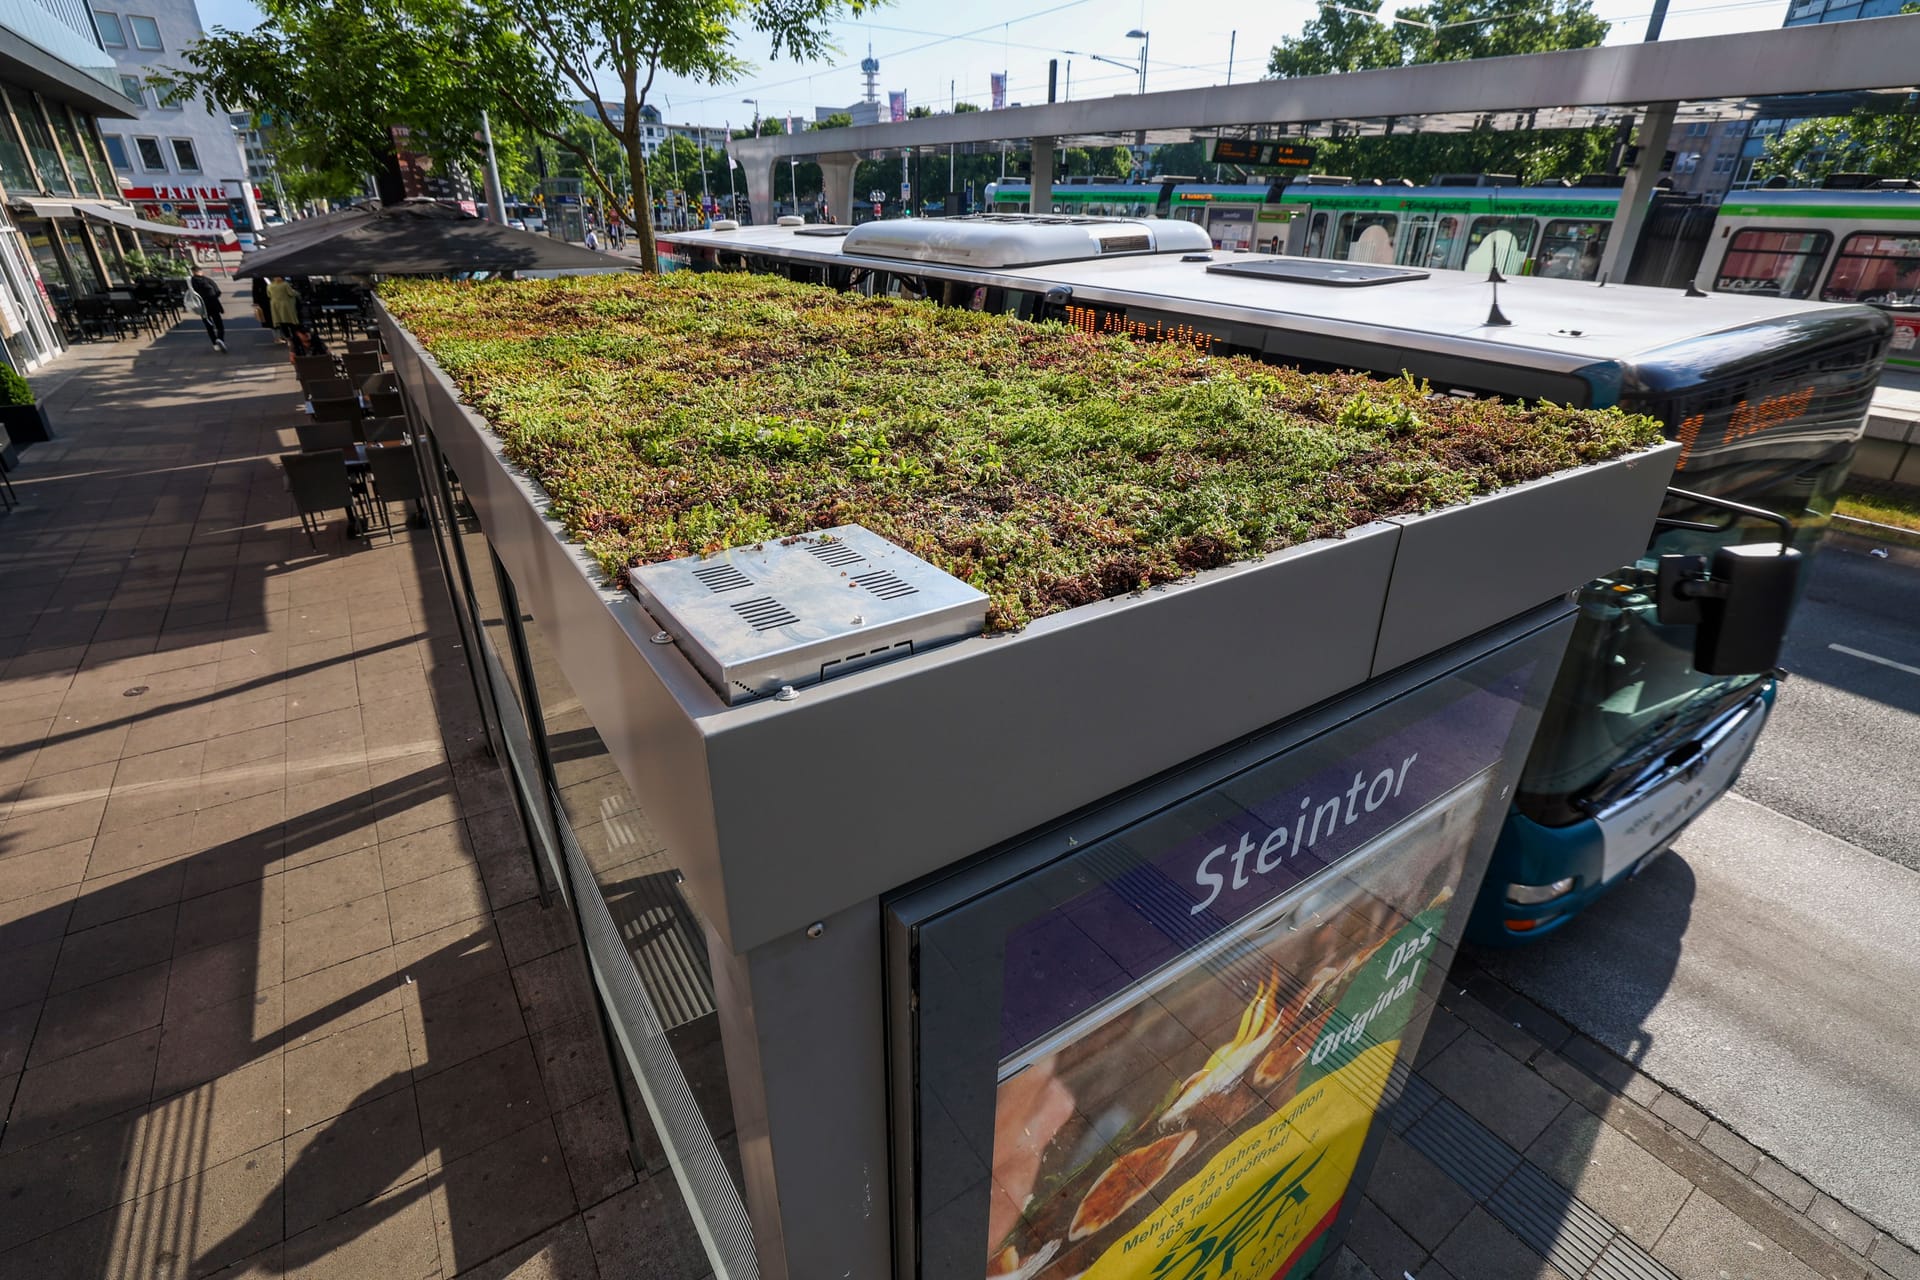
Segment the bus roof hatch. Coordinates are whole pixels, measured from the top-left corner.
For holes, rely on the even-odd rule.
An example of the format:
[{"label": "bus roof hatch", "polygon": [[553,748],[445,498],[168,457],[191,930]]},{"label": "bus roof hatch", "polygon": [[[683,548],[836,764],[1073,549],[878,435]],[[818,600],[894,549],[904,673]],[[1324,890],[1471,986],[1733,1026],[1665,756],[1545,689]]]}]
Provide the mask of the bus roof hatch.
[{"label": "bus roof hatch", "polygon": [[1205,252],[1214,247],[1207,232],[1197,224],[1177,220],[1005,214],[940,219],[914,218],[870,222],[854,228],[842,243],[846,255],[990,269],[1031,266],[1122,255]]}]

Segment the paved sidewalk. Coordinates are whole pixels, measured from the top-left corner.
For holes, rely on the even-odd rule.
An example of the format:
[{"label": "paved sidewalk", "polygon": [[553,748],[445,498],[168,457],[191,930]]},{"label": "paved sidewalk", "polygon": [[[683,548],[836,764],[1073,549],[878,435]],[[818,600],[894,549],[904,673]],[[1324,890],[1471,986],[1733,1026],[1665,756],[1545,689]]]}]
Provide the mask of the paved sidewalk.
[{"label": "paved sidewalk", "polygon": [[60,439],[30,448],[13,476],[23,504],[0,521],[0,1279],[170,1280],[212,1274],[319,1277],[592,1276],[701,1277],[708,1273],[666,1172],[634,1173],[568,917],[542,906],[506,783],[488,756],[429,536],[344,540],[337,519],[309,549],[271,456],[294,447],[297,389],[279,350],[248,316],[243,285],[231,287],[230,355],[215,354],[191,319],[157,341],[83,345],[36,379]]},{"label": "paved sidewalk", "polygon": [[1650,1280],[1920,1280],[1920,1256],[1866,1222],[1681,1098],[1476,968],[1469,956],[1456,963],[1412,1076],[1387,1118],[1392,1129],[1346,1246],[1319,1271],[1321,1280]]}]

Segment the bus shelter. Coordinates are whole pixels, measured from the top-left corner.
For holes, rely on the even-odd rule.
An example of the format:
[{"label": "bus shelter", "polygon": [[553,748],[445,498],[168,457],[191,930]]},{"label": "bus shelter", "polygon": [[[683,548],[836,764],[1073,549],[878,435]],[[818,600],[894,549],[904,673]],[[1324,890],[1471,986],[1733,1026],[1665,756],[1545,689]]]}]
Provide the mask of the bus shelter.
[{"label": "bus shelter", "polygon": [[[730,1277],[1302,1277],[1336,1244],[1381,1134],[1374,1118],[1418,1045],[1572,623],[1569,591],[1645,546],[1678,446],[1561,474],[1426,515],[1387,520],[1153,591],[1072,608],[1009,636],[979,636],[980,592],[857,527],[635,570],[632,592],[614,591],[550,518],[547,501],[409,334],[382,317],[408,405],[432,523],[492,741],[506,761],[541,883],[580,922],[602,1029],[627,1068],[715,1275]],[[768,608],[815,621],[805,644],[769,642]],[[845,578],[875,584],[849,619]],[[766,593],[734,609],[734,576]]]}]

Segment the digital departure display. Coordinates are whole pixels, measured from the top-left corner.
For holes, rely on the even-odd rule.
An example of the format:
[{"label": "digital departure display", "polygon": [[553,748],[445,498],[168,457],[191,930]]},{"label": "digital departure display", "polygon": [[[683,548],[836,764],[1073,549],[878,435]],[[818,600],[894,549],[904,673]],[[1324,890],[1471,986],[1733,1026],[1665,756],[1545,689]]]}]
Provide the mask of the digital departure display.
[{"label": "digital departure display", "polygon": [[1211,162],[1257,167],[1272,167],[1305,170],[1311,167],[1317,154],[1315,148],[1303,144],[1222,137],[1214,139]]}]

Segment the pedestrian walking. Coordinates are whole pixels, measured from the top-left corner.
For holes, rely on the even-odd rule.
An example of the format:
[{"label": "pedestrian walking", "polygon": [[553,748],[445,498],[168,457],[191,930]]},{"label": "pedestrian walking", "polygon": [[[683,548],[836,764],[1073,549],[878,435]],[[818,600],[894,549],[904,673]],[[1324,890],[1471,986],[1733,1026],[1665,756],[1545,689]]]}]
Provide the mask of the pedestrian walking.
[{"label": "pedestrian walking", "polygon": [[268,279],[262,276],[254,276],[251,281],[251,300],[256,321],[263,327],[271,327],[270,310],[270,303],[268,291],[269,285]]},{"label": "pedestrian walking", "polygon": [[270,321],[283,339],[291,341],[294,330],[301,325],[299,296],[291,282],[285,277],[274,277],[268,287]]},{"label": "pedestrian walking", "polygon": [[228,350],[224,338],[224,308],[218,287],[203,272],[197,264],[191,270],[189,286],[201,302],[201,317],[214,348],[222,353]]},{"label": "pedestrian walking", "polygon": [[600,247],[595,228],[592,224],[588,224],[585,230],[585,247],[596,252]]}]

